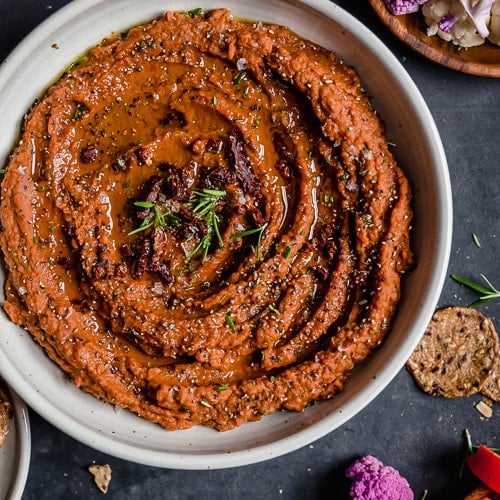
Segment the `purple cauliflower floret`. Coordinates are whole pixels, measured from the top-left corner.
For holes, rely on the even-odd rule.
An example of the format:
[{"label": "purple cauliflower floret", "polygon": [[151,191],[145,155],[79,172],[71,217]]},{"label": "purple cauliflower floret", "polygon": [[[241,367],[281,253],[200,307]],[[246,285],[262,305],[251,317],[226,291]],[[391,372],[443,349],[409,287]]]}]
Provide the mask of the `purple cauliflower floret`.
[{"label": "purple cauliflower floret", "polygon": [[456,16],[448,15],[444,15],[440,20],[438,24],[439,29],[446,33],[450,33],[451,29],[457,21],[458,20]]},{"label": "purple cauliflower floret", "polygon": [[376,458],[370,455],[367,455],[355,461],[346,471],[346,476],[353,480],[350,490],[350,495],[353,500],[414,500],[414,495],[409,484],[405,478],[401,476],[397,470],[390,466],[386,466]]},{"label": "purple cauliflower floret", "polygon": [[489,31],[486,23],[489,19],[490,14],[494,1],[495,0],[479,0],[475,2],[471,0],[459,0],[462,5],[474,24],[477,30],[481,37],[485,38],[489,35]]},{"label": "purple cauliflower floret", "polygon": [[417,12],[421,4],[425,3],[426,0],[384,0],[387,7],[390,12],[395,15],[402,15]]}]

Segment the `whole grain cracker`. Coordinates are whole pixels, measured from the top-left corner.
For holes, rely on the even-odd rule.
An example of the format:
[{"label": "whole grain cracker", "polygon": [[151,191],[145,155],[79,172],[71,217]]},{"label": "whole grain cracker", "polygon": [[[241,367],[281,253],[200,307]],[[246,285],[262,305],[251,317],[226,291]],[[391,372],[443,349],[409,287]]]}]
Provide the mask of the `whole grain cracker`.
[{"label": "whole grain cracker", "polygon": [[102,465],[93,464],[88,467],[89,472],[94,476],[94,480],[96,484],[100,491],[106,494],[109,488],[110,480],[111,482],[112,471],[110,465],[106,464]]},{"label": "whole grain cracker", "polygon": [[497,360],[488,377],[481,389],[481,393],[492,401],[496,403],[500,403],[500,357],[497,357]]},{"label": "whole grain cracker", "polygon": [[492,322],[476,309],[457,307],[448,307],[435,312],[419,344],[407,362],[407,367],[422,390],[432,395],[451,397],[469,396],[480,391],[487,381],[498,360],[500,345],[497,333]]},{"label": "whole grain cracker", "polygon": [[10,421],[12,417],[12,406],[6,390],[0,383],[0,448],[2,447],[7,437],[9,430],[10,425]]}]

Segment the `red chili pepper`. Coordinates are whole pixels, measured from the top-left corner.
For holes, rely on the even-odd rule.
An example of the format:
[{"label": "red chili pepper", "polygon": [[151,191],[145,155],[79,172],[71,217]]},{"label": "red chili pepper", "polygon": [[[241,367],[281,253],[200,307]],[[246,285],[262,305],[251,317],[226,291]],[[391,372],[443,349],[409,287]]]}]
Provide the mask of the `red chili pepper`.
[{"label": "red chili pepper", "polygon": [[500,493],[500,455],[491,450],[486,446],[480,445],[476,452],[466,457],[466,461],[468,466],[475,476],[483,483],[497,493]]}]

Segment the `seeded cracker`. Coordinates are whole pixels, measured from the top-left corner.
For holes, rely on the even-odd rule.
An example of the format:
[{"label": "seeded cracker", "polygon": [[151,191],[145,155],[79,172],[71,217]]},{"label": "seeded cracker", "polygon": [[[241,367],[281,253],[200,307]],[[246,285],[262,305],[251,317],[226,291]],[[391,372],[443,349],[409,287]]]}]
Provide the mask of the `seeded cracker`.
[{"label": "seeded cracker", "polygon": [[421,341],[407,362],[407,367],[422,390],[434,396],[455,397],[468,396],[481,391],[487,382],[491,373],[498,361],[500,346],[498,335],[491,321],[478,311],[470,308],[451,307],[436,311],[431,320]]},{"label": "seeded cracker", "polygon": [[107,464],[103,465],[90,465],[88,468],[89,471],[94,477],[95,482],[100,491],[106,494],[108,490],[111,479],[112,473],[111,467]]},{"label": "seeded cracker", "polygon": [[12,407],[6,391],[1,384],[0,386],[0,448],[2,447],[6,439],[9,429],[10,421],[12,417]]},{"label": "seeded cracker", "polygon": [[500,357],[497,357],[496,363],[490,373],[484,385],[482,386],[481,391],[482,394],[491,400],[496,403],[500,403]]}]

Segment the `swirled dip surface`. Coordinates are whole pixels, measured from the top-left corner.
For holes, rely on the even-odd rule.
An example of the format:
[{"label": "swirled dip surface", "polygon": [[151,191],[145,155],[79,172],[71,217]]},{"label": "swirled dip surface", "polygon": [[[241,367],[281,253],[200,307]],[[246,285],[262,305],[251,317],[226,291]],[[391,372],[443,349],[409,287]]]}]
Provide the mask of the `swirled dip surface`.
[{"label": "swirled dip surface", "polygon": [[357,75],[331,52],[300,38],[284,27],[236,21],[227,10],[217,10],[204,15],[168,13],[161,19],[104,42],[54,84],[28,114],[21,141],[11,157],[2,186],[0,239],[8,271],[5,309],[13,321],[24,326],[80,388],[173,430],[201,424],[225,430],[281,409],[302,411],[311,401],[329,398],[341,390],[350,371],[380,343],[389,329],[400,294],[400,278],[413,260],[409,249],[410,195],[408,183],[388,150],[380,121],[362,90]]}]

